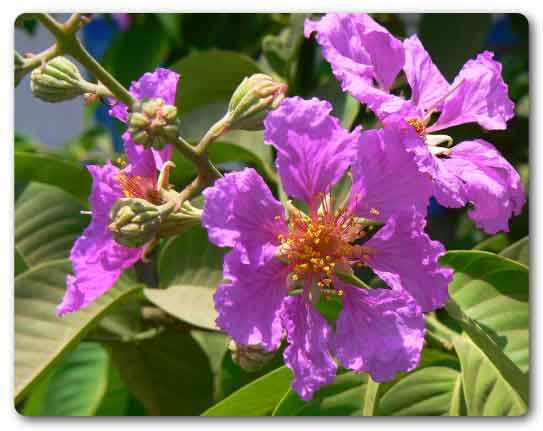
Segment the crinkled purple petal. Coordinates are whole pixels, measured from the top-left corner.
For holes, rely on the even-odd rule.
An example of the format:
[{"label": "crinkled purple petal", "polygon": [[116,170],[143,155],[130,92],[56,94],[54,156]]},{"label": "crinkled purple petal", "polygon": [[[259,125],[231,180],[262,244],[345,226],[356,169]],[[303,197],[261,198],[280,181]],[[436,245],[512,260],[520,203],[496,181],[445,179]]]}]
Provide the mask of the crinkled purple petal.
[{"label": "crinkled purple petal", "polygon": [[286,232],[286,224],[284,220],[284,209],[280,202],[275,199],[268,187],[258,173],[253,168],[247,168],[239,172],[228,173],[203,192],[205,199],[202,218],[202,223],[208,232],[209,240],[220,247],[236,247],[241,251],[244,262],[260,263],[268,251],[275,249],[279,243],[278,235]]},{"label": "crinkled purple petal", "polygon": [[449,89],[450,85],[432,61],[431,58],[416,35],[404,40],[403,45],[405,49],[405,61],[404,70],[408,82],[411,88],[411,100],[419,109],[423,116],[428,110],[441,107],[440,99],[443,99]]},{"label": "crinkled purple petal", "polygon": [[218,313],[217,325],[231,336],[236,342],[247,345],[259,344],[269,351],[275,350],[280,344],[283,332],[280,314],[281,305],[287,293],[287,287],[288,267],[277,260],[271,255],[266,256],[266,260],[261,265],[247,264],[243,263],[239,250],[235,249],[227,254],[224,259],[224,278],[228,280],[221,284],[214,295],[215,307]]},{"label": "crinkled purple petal", "polygon": [[463,67],[452,84],[452,88],[458,87],[445,99],[441,114],[436,123],[427,128],[429,132],[440,130],[465,123],[476,122],[487,130],[502,130],[506,128],[506,122],[514,116],[514,104],[508,96],[508,87],[501,75],[502,65],[493,59],[494,53],[486,51],[477,56],[476,60],[469,60]]},{"label": "crinkled purple petal", "polygon": [[57,314],[61,315],[78,310],[90,304],[114,285],[124,270],[133,265],[142,256],[142,248],[128,248],[116,243],[113,239],[108,227],[109,219],[109,211],[114,202],[122,196],[122,192],[116,178],[119,172],[116,167],[109,163],[103,167],[95,166],[87,166],[93,178],[93,186],[90,198],[92,210],[92,219],[90,224],[76,242],[72,248],[70,255],[75,276],[67,276],[67,291],[63,300],[57,307]]},{"label": "crinkled purple petal", "polygon": [[414,205],[420,213],[425,214],[432,191],[432,182],[430,176],[420,172],[412,156],[406,149],[417,146],[426,146],[422,139],[417,135],[413,128],[401,128],[397,125],[391,125],[383,129],[363,131],[352,168],[353,184],[351,195],[351,201],[356,215],[363,217],[385,221],[392,215]]},{"label": "crinkled purple petal", "polygon": [[407,292],[418,304],[425,313],[444,306],[448,299],[448,285],[452,278],[452,270],[438,265],[438,259],[445,251],[443,245],[437,241],[432,241],[424,230],[426,222],[424,216],[412,209],[396,216],[390,217],[386,224],[369,240],[364,244],[370,250],[367,265],[394,290]]},{"label": "crinkled purple petal", "polygon": [[321,386],[332,383],[336,374],[337,366],[330,352],[332,344],[332,330],[325,320],[315,309],[305,296],[305,294],[287,297],[283,302],[282,317],[283,325],[286,330],[289,345],[284,352],[285,364],[293,371],[294,377],[292,387],[303,400],[309,401]]},{"label": "crinkled purple petal", "polygon": [[516,171],[492,144],[480,139],[478,140],[461,142],[453,148],[450,158],[437,159],[443,170],[463,183],[463,198],[465,202],[472,202],[474,207],[468,211],[469,216],[476,222],[477,227],[484,229],[488,234],[494,234],[499,231],[509,231],[508,221],[512,216],[520,214],[525,203],[525,192],[520,176]]},{"label": "crinkled purple petal", "polygon": [[344,366],[357,372],[368,372],[377,383],[392,380],[397,372],[410,371],[418,365],[424,341],[425,327],[423,315],[419,306],[409,296],[402,292],[384,289],[367,290],[356,288],[336,280],[334,285],[344,291],[343,307],[336,324],[335,353]]},{"label": "crinkled purple petal", "polygon": [[307,38],[315,31],[317,41],[322,48],[323,56],[331,64],[334,75],[341,83],[343,90],[349,92],[363,103],[368,105],[380,118],[386,115],[400,110],[405,102],[402,98],[389,94],[390,88],[404,64],[404,50],[401,42],[395,38],[383,27],[378,24],[367,14],[338,14],[328,13],[319,21],[306,20],[304,33]]},{"label": "crinkled purple petal", "polygon": [[284,188],[287,194],[312,205],[320,193],[327,193],[341,178],[351,163],[360,134],[358,128],[350,133],[341,127],[338,119],[330,115],[332,108],[331,103],[314,98],[307,100],[297,97],[285,99],[277,109],[268,114],[265,121],[265,143],[272,145],[277,149],[277,167]]},{"label": "crinkled purple petal", "polygon": [[368,14],[342,14],[328,13],[319,21],[306,20],[304,33],[307,38],[315,31],[317,42],[323,47],[323,56],[331,65],[334,73],[340,81],[361,79],[371,83],[372,79],[376,79],[381,89],[387,92],[404,65],[404,55],[402,43],[391,35],[386,29],[378,24]]}]

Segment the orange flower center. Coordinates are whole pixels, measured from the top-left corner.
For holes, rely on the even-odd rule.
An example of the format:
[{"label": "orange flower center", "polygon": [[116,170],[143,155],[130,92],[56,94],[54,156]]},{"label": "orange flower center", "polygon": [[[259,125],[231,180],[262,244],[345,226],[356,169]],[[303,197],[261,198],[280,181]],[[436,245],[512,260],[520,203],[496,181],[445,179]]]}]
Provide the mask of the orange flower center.
[{"label": "orange flower center", "polygon": [[116,178],[119,182],[125,197],[134,198],[141,198],[146,200],[155,204],[161,204],[161,197],[159,192],[155,188],[154,182],[148,178],[140,176],[130,176],[123,173],[119,173]]},{"label": "orange flower center", "polygon": [[327,199],[322,199],[321,209],[308,216],[300,212],[292,214],[288,222],[289,230],[287,235],[277,235],[280,242],[279,252],[280,258],[287,260],[291,268],[291,279],[295,281],[309,277],[316,277],[318,287],[329,287],[332,283],[332,276],[336,268],[347,267],[353,264],[359,264],[368,252],[366,247],[354,244],[356,240],[366,236],[363,228],[352,214],[345,207],[335,212],[333,200],[329,205]]}]

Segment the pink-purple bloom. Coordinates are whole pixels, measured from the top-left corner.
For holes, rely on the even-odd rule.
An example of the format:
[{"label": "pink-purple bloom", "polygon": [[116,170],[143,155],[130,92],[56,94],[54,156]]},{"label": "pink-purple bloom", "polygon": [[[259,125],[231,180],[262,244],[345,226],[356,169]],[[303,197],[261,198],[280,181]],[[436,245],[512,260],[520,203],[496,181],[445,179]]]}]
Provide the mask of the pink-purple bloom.
[{"label": "pink-purple bloom", "polygon": [[[74,274],[67,277],[67,290],[63,300],[56,309],[58,315],[76,311],[90,304],[112,287],[124,271],[136,263],[143,255],[144,247],[132,248],[116,243],[108,227],[110,210],[116,201],[123,197],[132,197],[141,198],[151,201],[156,198],[156,188],[157,172],[171,156],[171,144],[159,152],[153,149],[147,150],[133,142],[129,133],[125,132],[123,136],[128,161],[128,165],[121,170],[109,162],[104,166],[90,165],[88,169],[93,179],[92,191],[90,196],[91,212],[91,223],[77,240],[70,253]],[[146,73],[137,81],[132,83],[130,90],[135,99],[162,97],[166,103],[175,103],[175,95],[179,75],[165,69],[158,69],[151,73]],[[124,104],[114,101],[109,114],[124,122],[128,121],[128,109]]]},{"label": "pink-purple bloom", "polygon": [[[450,207],[461,207],[471,202],[475,207],[468,212],[479,227],[492,234],[500,230],[508,231],[509,218],[520,213],[525,202],[525,194],[519,175],[491,144],[482,140],[463,142],[451,149],[436,146],[451,140],[448,136],[430,134],[458,125],[475,122],[487,130],[503,130],[514,114],[514,105],[508,96],[508,88],[501,75],[502,65],[493,59],[494,54],[487,50],[466,63],[451,84],[443,77],[416,35],[402,41],[398,40],[366,14],[328,14],[318,21],[305,21],[305,37],[315,33],[317,42],[321,45],[324,58],[331,64],[334,75],[340,82],[343,90],[348,92],[370,108],[383,123],[391,121],[397,122],[399,116],[411,124],[426,141],[426,145],[411,148],[420,171],[430,175],[434,182],[434,195],[441,204]],[[411,89],[411,96],[408,100],[391,93],[391,88],[402,69]],[[439,117],[431,124],[433,113]]]},{"label": "pink-purple bloom", "polygon": [[[347,368],[368,373],[377,381],[390,380],[396,372],[412,370],[418,363],[424,340],[424,313],[443,306],[448,298],[447,286],[451,279],[451,270],[438,266],[437,259],[444,251],[443,246],[426,235],[423,214],[431,193],[431,184],[418,170],[407,149],[413,140],[422,140],[413,129],[392,125],[383,130],[363,132],[358,128],[350,132],[343,129],[337,119],[330,115],[332,107],[327,101],[286,98],[265,120],[265,142],[277,150],[277,168],[286,194],[304,203],[308,209],[307,215],[290,207],[289,215],[256,171],[250,168],[227,174],[204,192],[205,202],[202,219],[211,241],[218,246],[231,248],[224,259],[224,279],[213,297],[218,314],[217,324],[239,344],[259,344],[269,351],[277,349],[285,335],[288,345],[284,352],[285,362],[294,372],[293,389],[305,400],[309,400],[320,387],[333,381],[339,361]],[[341,275],[360,265],[369,267],[389,285],[390,289],[363,289],[349,284]],[[343,307],[334,330],[314,306],[321,295],[335,294],[343,299]],[[347,203],[338,206],[331,197],[331,191],[351,166],[353,188]],[[359,243],[367,234],[361,218],[384,221],[384,226],[364,243]]]},{"label": "pink-purple bloom", "polygon": [[156,172],[154,164],[148,164],[147,172],[143,169],[144,165],[139,164],[137,176],[134,171],[134,166],[129,164],[125,169],[121,170],[109,162],[105,166],[91,165],[87,167],[93,179],[92,189],[90,197],[91,215],[91,222],[80,237],[76,241],[71,249],[70,258],[73,267],[74,275],[67,275],[67,290],[62,301],[57,307],[58,316],[76,311],[89,305],[113,286],[123,272],[134,264],[142,257],[144,247],[130,248],[119,244],[113,239],[112,234],[108,227],[110,210],[116,201],[123,197],[129,196],[149,199],[155,189],[156,179]]},{"label": "pink-purple bloom", "polygon": [[[166,104],[175,105],[177,85],[180,78],[180,74],[164,68],[157,68],[155,71],[146,73],[137,80],[132,82],[129,90],[132,96],[138,101],[145,99],[162,98]],[[146,150],[141,146],[134,143],[129,132],[125,132],[122,136],[124,143],[125,152],[134,159],[140,158],[143,154],[148,153],[152,154],[155,162],[156,168],[161,169],[164,163],[171,159],[172,149],[172,145],[167,145],[161,150],[150,149]],[[128,121],[128,107],[124,104],[114,99],[109,99],[112,105],[109,111],[110,115],[125,123]]]}]

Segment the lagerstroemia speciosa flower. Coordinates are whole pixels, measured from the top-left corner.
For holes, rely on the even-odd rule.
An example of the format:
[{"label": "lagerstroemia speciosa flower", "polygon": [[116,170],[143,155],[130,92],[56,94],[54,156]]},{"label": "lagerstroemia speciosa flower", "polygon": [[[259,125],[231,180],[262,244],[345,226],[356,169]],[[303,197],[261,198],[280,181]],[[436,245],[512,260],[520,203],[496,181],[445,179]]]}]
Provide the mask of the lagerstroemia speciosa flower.
[{"label": "lagerstroemia speciosa flower", "polygon": [[[331,64],[334,75],[340,82],[343,90],[348,92],[370,108],[384,124],[399,116],[411,124],[424,139],[426,145],[410,148],[422,172],[430,174],[434,184],[433,194],[442,205],[449,207],[461,207],[470,202],[474,206],[467,212],[478,226],[491,234],[501,230],[508,231],[508,222],[511,217],[520,213],[525,202],[523,186],[518,173],[500,154],[493,145],[481,139],[462,142],[452,148],[440,147],[444,143],[453,144],[450,136],[432,134],[460,124],[475,122],[487,130],[503,130],[514,114],[514,105],[507,95],[508,88],[501,76],[501,64],[493,59],[493,53],[486,51],[467,61],[451,84],[442,75],[415,34],[401,42],[366,14],[328,14],[318,21],[305,21],[305,37],[316,32],[316,40],[321,45],[324,58]],[[403,70],[411,91],[410,100],[389,93],[397,76]],[[431,124],[436,113],[441,115]]]},{"label": "lagerstroemia speciosa flower", "polygon": [[[289,345],[284,352],[285,362],[294,372],[293,388],[304,400],[309,400],[318,388],[333,381],[337,367],[336,358],[345,366],[358,372],[368,372],[377,382],[393,378],[396,372],[411,370],[418,364],[424,337],[423,313],[443,306],[448,298],[447,288],[452,272],[438,265],[437,260],[444,250],[441,244],[431,240],[424,231],[425,222],[421,211],[425,209],[431,194],[431,183],[422,176],[406,148],[421,139],[413,129],[391,125],[384,130],[346,131],[330,113],[332,108],[326,101],[286,98],[265,120],[265,142],[277,150],[277,169],[286,194],[307,204],[307,213],[291,208],[288,214],[255,170],[249,168],[229,174],[204,191],[205,199],[202,221],[211,242],[219,246],[231,248],[224,260],[224,281],[215,293],[214,300],[218,313],[217,324],[239,344],[260,345],[268,351],[277,349],[285,334]],[[368,266],[389,285],[390,289],[365,289],[349,284],[341,274],[347,273],[355,266]],[[335,332],[314,306],[321,294],[341,296],[343,308],[337,320]],[[350,167],[352,171],[353,186],[348,202],[337,205],[329,193]],[[369,239],[365,238],[368,219],[384,222],[384,226]]]},{"label": "lagerstroemia speciosa flower", "polygon": [[[111,207],[121,198],[126,197],[141,198],[158,205],[160,199],[157,190],[157,173],[171,157],[171,144],[159,152],[152,149],[147,150],[133,143],[128,132],[124,132],[123,138],[129,164],[121,170],[109,162],[105,166],[89,165],[88,169],[92,176],[93,182],[90,199],[91,209],[91,223],[77,240],[71,250],[70,256],[75,274],[67,276],[67,290],[62,302],[57,306],[57,314],[61,315],[79,310],[93,302],[115,284],[122,272],[136,263],[144,254],[144,247],[127,247],[116,242],[109,228],[110,222],[109,218]],[[151,73],[146,73],[137,81],[132,83],[130,90],[133,96],[139,100],[145,98],[163,98],[166,103],[175,103],[175,95],[179,75],[165,69],[158,69]],[[116,101],[109,114],[126,123],[129,109]]]},{"label": "lagerstroemia speciosa flower", "polygon": [[67,290],[63,299],[57,308],[57,314],[61,315],[78,310],[90,304],[112,287],[124,271],[136,263],[143,255],[144,247],[130,248],[117,243],[113,238],[112,233],[108,227],[110,223],[109,217],[110,211],[117,200],[124,197],[135,197],[158,203],[158,198],[156,190],[156,171],[153,159],[149,157],[147,165],[142,164],[140,160],[136,160],[137,165],[128,164],[125,168],[121,170],[109,162],[105,166],[91,165],[87,167],[93,179],[92,189],[90,197],[91,211],[91,222],[80,237],[76,240],[70,254],[74,275],[67,276]]}]

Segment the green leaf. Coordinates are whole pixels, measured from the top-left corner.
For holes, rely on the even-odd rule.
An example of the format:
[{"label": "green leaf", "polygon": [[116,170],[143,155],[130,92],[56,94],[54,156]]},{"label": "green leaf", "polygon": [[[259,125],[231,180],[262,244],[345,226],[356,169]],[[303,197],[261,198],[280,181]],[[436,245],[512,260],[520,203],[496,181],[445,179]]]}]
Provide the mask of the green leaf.
[{"label": "green leaf", "polygon": [[129,403],[133,396],[128,390],[126,386],[122,380],[118,371],[109,360],[108,381],[108,386],[105,394],[96,413],[96,416],[122,416],[127,414]]},{"label": "green leaf", "polygon": [[505,377],[495,363],[465,335],[455,340],[455,348],[459,356],[462,369],[463,389],[467,407],[468,416],[517,416],[524,415],[527,411],[527,404],[510,384],[509,379]]},{"label": "green leaf", "polygon": [[[500,348],[480,326],[475,321],[465,314],[451,298],[446,306],[447,313],[456,320],[461,326],[470,339],[480,350],[492,364],[497,371],[507,382],[523,401],[527,405],[529,396],[529,380],[528,375],[522,372],[503,352]],[[465,380],[465,384],[469,384],[469,380]]]},{"label": "green leaf", "polygon": [[171,69],[180,73],[182,77],[177,88],[177,98],[176,103],[182,117],[197,107],[207,105],[214,102],[228,102],[232,93],[246,76],[261,72],[260,68],[250,57],[231,51],[212,50],[192,54],[174,64]]},{"label": "green leaf", "polygon": [[453,368],[441,366],[429,366],[424,368],[413,371],[392,385],[381,398],[378,411],[380,415],[391,416],[423,416],[448,415],[458,410],[460,394],[456,388],[461,377],[459,371]]},{"label": "green leaf", "polygon": [[529,239],[527,235],[526,237],[514,243],[500,252],[500,255],[509,259],[514,260],[528,267],[529,265]]},{"label": "green leaf", "polygon": [[168,313],[177,318],[200,327],[217,330],[215,323],[216,313],[213,302],[213,296],[214,290],[222,279],[222,262],[224,251],[208,243],[206,231],[200,228],[195,228],[168,242],[160,255],[158,266],[162,289],[145,289],[144,293],[147,299]]},{"label": "green leaf", "polygon": [[496,235],[489,237],[479,243],[472,248],[475,250],[480,250],[487,251],[495,253],[498,253],[504,249],[508,244],[508,239],[504,232]]},{"label": "green leaf", "polygon": [[75,198],[58,188],[43,184],[31,183],[22,193],[17,202],[15,210],[15,246],[23,260],[31,267],[52,260],[66,258],[76,238],[80,235],[84,228],[89,222],[89,217],[80,213],[83,207]]},{"label": "green leaf", "polygon": [[162,26],[170,38],[173,43],[178,45],[181,41],[181,14],[171,13],[157,13],[155,15]]},{"label": "green leaf", "polygon": [[28,269],[28,266],[19,252],[15,249],[14,252],[14,275],[16,276],[20,274]]},{"label": "green leaf", "polygon": [[72,162],[50,155],[35,153],[31,153],[15,151],[15,177],[18,182],[37,182],[47,184],[58,187],[76,197],[82,201],[86,202],[91,189],[91,176],[85,168]]},{"label": "green leaf", "polygon": [[34,384],[62,359],[106,313],[125,298],[139,291],[141,287],[127,281],[126,277],[122,277],[117,284],[93,304],[77,312],[66,315],[61,318],[57,317],[55,310],[65,293],[66,276],[71,270],[71,264],[67,259],[39,265],[15,278],[15,396],[17,401],[23,398]]},{"label": "green leaf", "polygon": [[204,412],[202,416],[259,416],[271,413],[276,405],[287,391],[289,389],[292,378],[292,373],[285,365],[273,371],[243,387]]},{"label": "green leaf", "polygon": [[106,52],[101,63],[122,84],[126,86],[130,85],[131,81],[139,79],[144,73],[152,71],[164,61],[169,49],[169,40],[165,29],[157,23],[157,18],[149,14],[145,14],[137,17],[131,24],[129,28],[126,32],[121,32]]},{"label": "green leaf", "polygon": [[[238,163],[247,163],[255,166],[257,170],[270,180],[275,180],[276,174],[271,170],[272,162],[271,148],[263,143],[262,132],[233,131],[226,134],[212,144],[208,152],[210,160],[216,165],[231,162]],[[183,185],[189,182],[196,174],[195,166],[178,153],[174,153],[173,158],[176,168],[171,171],[171,181],[175,184]],[[202,129],[202,134],[206,131]]]},{"label": "green leaf", "polygon": [[198,415],[212,404],[213,388],[212,373],[209,362],[205,353],[189,333],[182,333],[166,330],[159,335],[136,343],[127,343],[117,342],[109,343],[112,358],[124,382],[144,405],[150,415]]},{"label": "green leaf", "polygon": [[95,414],[106,392],[108,381],[108,373],[109,361],[107,353],[100,344],[83,342],[77,348],[66,356],[48,380],[44,395],[32,393],[29,402],[36,396],[40,397],[40,407],[30,412],[32,416],[91,416]]},{"label": "green leaf", "polygon": [[528,371],[529,363],[529,277],[528,270],[524,265],[491,253],[480,251],[450,251],[441,258],[441,263],[454,268],[455,276],[449,288],[452,297],[464,313],[478,324],[516,365],[524,372]]},{"label": "green leaf", "polygon": [[277,405],[273,413],[273,416],[360,416],[362,407],[365,402],[364,395],[366,391],[367,374],[359,374],[341,369],[332,384],[326,385],[314,394],[314,398],[309,403],[302,400],[291,388],[285,395]]}]

